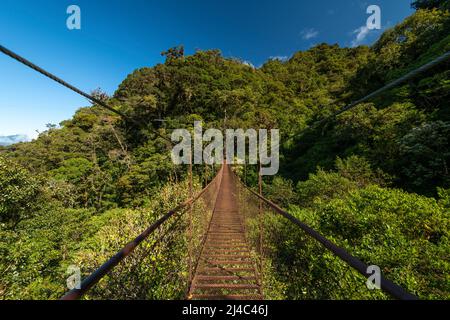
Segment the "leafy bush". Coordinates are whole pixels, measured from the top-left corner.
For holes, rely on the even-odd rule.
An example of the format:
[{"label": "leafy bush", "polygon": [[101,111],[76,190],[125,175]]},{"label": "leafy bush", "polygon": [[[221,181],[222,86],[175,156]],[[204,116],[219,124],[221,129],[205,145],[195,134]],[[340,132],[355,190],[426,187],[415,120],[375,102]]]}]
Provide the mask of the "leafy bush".
[{"label": "leafy bush", "polygon": [[0,250],[2,254],[0,260],[0,271],[2,275],[0,282],[0,299],[56,299],[61,297],[66,287],[66,269],[70,262],[69,258],[77,249],[84,238],[90,236],[92,231],[87,224],[92,215],[92,210],[79,209],[81,210],[65,209],[55,206],[48,206],[45,210],[35,213],[35,217],[21,222],[14,231],[10,230],[0,230],[2,238]]},{"label": "leafy bush", "polygon": [[403,158],[409,160],[402,163],[403,172],[407,179],[411,181],[412,185],[419,187],[420,191],[433,195],[436,193],[420,189],[432,185],[437,185],[446,188],[450,187],[450,173],[449,169],[450,163],[450,123],[446,122],[438,121],[437,122],[425,123],[414,129],[399,141],[400,148],[400,152]]},{"label": "leafy bush", "polygon": [[[307,181],[299,184],[299,196],[309,203],[308,210],[291,206],[291,213],[369,265],[379,265],[388,278],[424,299],[449,299],[450,288],[446,276],[450,270],[450,264],[447,258],[450,247],[450,229],[447,190],[440,189],[441,201],[395,189],[388,189],[372,184],[357,187],[355,182],[361,174],[357,172],[349,175],[348,165],[355,160],[351,160],[345,165],[340,161],[339,168],[347,177],[343,178],[342,173],[320,171]],[[319,296],[325,298],[336,297],[332,286],[327,290],[320,283],[338,283],[343,280],[327,268],[337,263],[336,270],[340,270],[342,278],[347,274],[338,261],[327,260],[327,256],[320,253],[323,249],[312,241],[297,228],[289,223],[270,223],[271,234],[275,234],[276,240],[272,240],[274,261],[281,279],[288,288],[287,298],[296,298],[313,295],[313,290],[322,290]],[[307,276],[301,272],[288,274],[286,270],[300,270],[303,269],[320,272],[320,278],[305,280]],[[345,283],[357,291],[364,287],[364,281]],[[350,298],[370,298],[371,294],[359,291],[359,293]],[[350,294],[344,290],[340,294]]]},{"label": "leafy bush", "polygon": [[[85,298],[89,299],[182,299],[187,285],[187,255],[186,232],[187,220],[184,214],[179,222],[174,216],[156,231],[144,242],[110,274],[101,281]],[[92,235],[79,243],[79,250],[72,255],[72,263],[80,267],[84,275],[88,275],[141,233],[159,218],[184,201],[188,196],[188,190],[187,183],[168,184],[146,204],[146,206],[136,210],[126,209],[115,209],[94,217],[89,221],[90,229],[96,230]],[[169,226],[173,224],[174,230]]]},{"label": "leafy bush", "polygon": [[297,184],[298,203],[303,207],[307,207],[313,204],[318,199],[325,201],[347,194],[351,190],[364,187],[371,184],[384,184],[387,176],[379,170],[374,173],[368,161],[362,157],[354,156],[345,159],[337,158],[335,165],[337,171],[333,172],[328,172],[320,168],[315,174],[310,174],[309,179]]},{"label": "leafy bush", "polygon": [[8,227],[15,227],[19,222],[32,216],[37,206],[39,206],[39,198],[42,197],[42,193],[39,180],[34,177],[24,169],[12,162],[7,160],[0,156],[0,224],[5,225]]}]

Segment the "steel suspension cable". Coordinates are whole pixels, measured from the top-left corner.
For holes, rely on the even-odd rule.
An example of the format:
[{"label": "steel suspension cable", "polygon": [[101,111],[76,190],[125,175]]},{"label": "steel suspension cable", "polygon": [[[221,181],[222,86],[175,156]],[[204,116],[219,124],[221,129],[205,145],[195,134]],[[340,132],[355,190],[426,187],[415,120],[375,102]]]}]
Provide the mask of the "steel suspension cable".
[{"label": "steel suspension cable", "polygon": [[[321,234],[282,209],[277,205],[271,201],[265,198],[257,192],[247,186],[233,173],[241,185],[248,190],[258,199],[261,200],[273,210],[288,220],[302,229],[306,234],[320,243],[328,250],[336,256],[337,256],[362,275],[367,278],[370,276],[367,272],[369,266],[349,253],[344,249],[336,245],[322,235]],[[381,281],[381,289],[397,299],[404,300],[418,300],[418,297],[408,292],[400,286],[387,279],[382,275],[380,275]]]},{"label": "steel suspension cable", "polygon": [[329,116],[317,122],[305,129],[317,127],[330,120],[335,118],[345,112],[350,110],[354,108],[360,104],[368,101],[374,98],[379,96],[385,92],[406,82],[415,78],[420,74],[429,70],[450,59],[450,50],[442,55],[435,59],[410,72],[403,76],[389,83],[383,87],[369,94],[368,95],[349,104],[344,107],[330,116]]},{"label": "steel suspension cable", "polygon": [[155,130],[148,127],[150,126],[142,121],[139,121],[131,118],[119,110],[116,109],[109,105],[105,102],[89,94],[70,84],[53,74],[47,71],[28,60],[14,52],[1,45],[0,46],[0,52],[1,52],[19,62],[32,69],[56,82],[80,95],[86,98],[91,102],[100,106],[118,115],[124,119],[131,122],[140,127],[146,128],[150,129],[153,133],[172,144],[172,141]]}]

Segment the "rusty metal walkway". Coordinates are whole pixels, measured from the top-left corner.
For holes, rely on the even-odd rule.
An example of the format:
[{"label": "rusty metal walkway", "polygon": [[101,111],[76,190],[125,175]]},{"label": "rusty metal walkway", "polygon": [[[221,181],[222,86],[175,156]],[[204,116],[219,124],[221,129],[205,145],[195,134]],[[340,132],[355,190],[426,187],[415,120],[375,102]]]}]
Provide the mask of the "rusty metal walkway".
[{"label": "rusty metal walkway", "polygon": [[246,240],[243,217],[239,212],[236,186],[229,166],[224,166],[223,176],[211,222],[189,292],[189,299],[216,300],[259,300],[263,298],[261,285],[256,262],[252,255]]}]

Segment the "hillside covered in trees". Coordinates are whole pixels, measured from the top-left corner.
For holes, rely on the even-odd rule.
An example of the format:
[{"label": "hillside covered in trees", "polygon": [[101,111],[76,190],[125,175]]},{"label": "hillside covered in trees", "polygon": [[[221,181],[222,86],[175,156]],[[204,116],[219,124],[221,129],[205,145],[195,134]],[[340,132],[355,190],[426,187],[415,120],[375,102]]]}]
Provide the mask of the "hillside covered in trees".
[{"label": "hillside covered in trees", "polygon": [[[447,1],[415,1],[417,11],[400,24],[386,31],[372,47],[341,48],[337,45],[320,44],[304,52],[297,52],[288,61],[270,60],[258,69],[238,60],[223,57],[219,50],[199,51],[187,57],[180,46],[165,52],[166,63],[135,70],[121,83],[112,98],[97,90],[93,93],[127,115],[130,119],[150,124],[148,128],[139,127],[95,105],[79,109],[73,117],[57,126],[51,125],[33,141],[0,148],[0,299],[57,299],[66,291],[66,270],[69,265],[81,265],[84,276],[97,267],[163,213],[186,199],[186,167],[173,165],[166,141],[152,131],[168,137],[174,128],[191,128],[195,120],[202,120],[205,127],[222,128],[226,116],[228,128],[279,128],[281,135],[281,170],[275,178],[264,178],[263,194],[365,262],[381,266],[390,279],[424,299],[450,299],[450,70],[448,62],[370,102],[362,105],[313,130],[305,130],[312,124],[332,114],[350,102],[367,94],[450,50],[450,15]],[[287,225],[274,225],[282,235],[274,251],[278,253],[272,264],[280,268],[295,268],[300,262],[319,263],[308,259],[307,251],[299,249],[302,240]],[[306,289],[294,273],[290,277],[274,276],[279,289],[275,298],[295,299],[302,298]],[[158,293],[157,286],[165,281],[162,277],[152,280],[155,290],[147,297],[157,299],[180,298],[180,290],[174,287],[170,296]],[[197,180],[196,190],[213,174],[194,168]],[[249,169],[248,185],[257,186],[257,166]],[[323,289],[322,298],[340,298]],[[309,265],[324,279],[328,276]],[[172,262],[180,257],[174,254]]]}]

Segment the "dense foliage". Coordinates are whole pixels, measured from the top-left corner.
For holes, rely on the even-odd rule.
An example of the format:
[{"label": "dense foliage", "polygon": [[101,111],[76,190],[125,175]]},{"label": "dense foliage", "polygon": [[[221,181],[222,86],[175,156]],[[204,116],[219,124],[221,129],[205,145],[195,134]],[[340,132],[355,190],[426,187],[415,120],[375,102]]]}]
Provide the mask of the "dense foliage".
[{"label": "dense foliage", "polygon": [[450,1],[446,0],[417,0],[412,3],[412,7],[416,9],[431,9],[435,8],[448,9],[450,8]]},{"label": "dense foliage", "polygon": [[[297,197],[290,200],[289,212],[303,221],[370,265],[382,266],[382,271],[392,280],[422,298],[427,299],[449,298],[450,289],[448,279],[450,265],[448,260],[449,246],[449,222],[448,191],[440,189],[438,199],[425,197],[398,189],[388,188],[380,175],[373,172],[366,160],[353,156],[345,160],[337,159],[334,171],[320,170],[310,176],[308,180],[298,183],[296,190]],[[268,253],[272,258],[274,269],[279,281],[288,285],[284,291],[285,297],[304,298],[372,298],[372,293],[356,285],[354,280],[348,279],[349,273],[345,266],[315,243],[297,228],[279,217],[270,215],[265,226],[270,230],[266,237],[270,239],[271,247]],[[292,193],[294,187],[278,182],[277,192],[271,196],[276,199],[278,194],[282,195]],[[339,291],[328,285],[331,283],[338,284],[344,289]],[[321,263],[309,258],[313,256],[317,259],[323,259]],[[311,270],[306,275],[304,270]]]},{"label": "dense foliage", "polygon": [[[51,125],[34,141],[0,148],[0,298],[57,298],[65,291],[66,271],[69,265],[81,265],[84,276],[133,238],[164,212],[186,198],[186,167],[173,165],[170,156],[170,145],[159,135],[169,137],[173,128],[191,128],[195,120],[203,120],[205,127],[223,128],[225,118],[227,128],[279,128],[281,132],[281,172],[276,178],[265,178],[263,190],[266,195],[329,238],[366,262],[379,265],[392,280],[424,298],[449,298],[449,289],[450,141],[450,74],[448,62],[370,102],[327,122],[324,126],[311,130],[304,130],[316,121],[330,115],[347,103],[364,95],[450,50],[450,14],[446,9],[449,1],[417,1],[412,5],[419,10],[399,25],[386,31],[373,47],[342,48],[337,45],[320,44],[304,52],[297,52],[287,61],[269,60],[259,69],[237,60],[224,58],[218,50],[200,51],[185,57],[182,46],[165,51],[166,63],[133,71],[122,83],[111,98],[97,90],[94,94],[123,112],[131,119],[150,124],[146,128],[137,126],[95,105],[78,110],[72,119],[62,122],[59,126]],[[278,289],[272,298],[368,298],[362,293],[339,292],[327,283],[340,284],[339,273],[329,273],[330,267],[339,270],[343,266],[308,241],[299,230],[277,217],[267,216],[273,232],[267,238],[276,235],[270,254],[273,273],[269,278]],[[113,297],[113,293],[150,298],[177,298],[182,296],[182,287],[168,285],[169,276],[181,279],[186,270],[181,268],[175,276],[168,271],[185,258],[183,230],[179,230],[178,242],[163,250],[165,258],[157,266],[158,274],[137,270],[137,278],[152,284],[145,292],[127,292],[127,279],[121,279],[121,287],[107,281],[115,291],[109,295],[93,292],[90,298]],[[203,185],[213,177],[213,171],[196,165],[194,174]],[[256,167],[247,169],[246,182],[251,186],[257,185]],[[142,283],[129,281],[130,287],[143,288]],[[310,270],[307,275],[294,270]],[[154,261],[162,256],[150,256]]]}]

